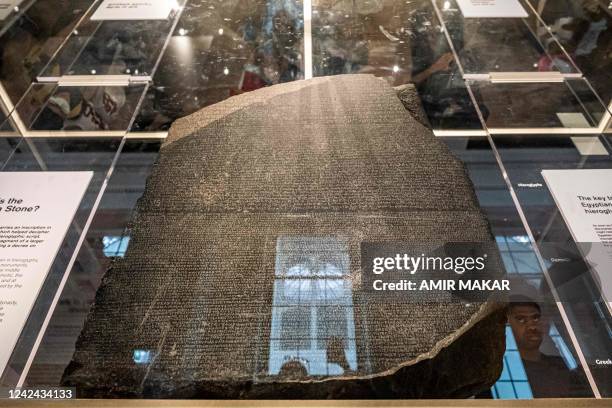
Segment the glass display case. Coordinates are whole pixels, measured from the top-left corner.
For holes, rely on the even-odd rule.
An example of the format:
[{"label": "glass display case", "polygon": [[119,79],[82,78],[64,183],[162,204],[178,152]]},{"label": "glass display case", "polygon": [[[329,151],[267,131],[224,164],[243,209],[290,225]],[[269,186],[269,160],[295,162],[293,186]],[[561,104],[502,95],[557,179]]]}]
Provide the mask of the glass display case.
[{"label": "glass display case", "polygon": [[[5,350],[0,353],[0,402],[38,391],[39,398],[278,399],[356,399],[467,398],[476,406],[484,400],[588,398],[595,405],[612,398],[612,70],[612,10],[605,0],[416,0],[153,0],[0,0],[0,335]],[[486,259],[486,281],[510,286],[465,292],[444,286],[417,293],[393,285],[419,278],[471,286],[470,273],[457,272],[456,260]],[[443,257],[456,265],[449,277],[441,264],[427,276],[425,267],[400,267],[401,254],[410,259]]]}]

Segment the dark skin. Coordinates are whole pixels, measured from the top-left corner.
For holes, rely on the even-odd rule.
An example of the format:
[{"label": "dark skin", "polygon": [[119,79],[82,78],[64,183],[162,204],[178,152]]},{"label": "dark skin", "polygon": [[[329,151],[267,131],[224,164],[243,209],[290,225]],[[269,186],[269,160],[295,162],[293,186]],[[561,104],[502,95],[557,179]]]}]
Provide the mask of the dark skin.
[{"label": "dark skin", "polygon": [[541,316],[541,312],[537,307],[530,305],[517,305],[511,307],[508,313],[508,321],[511,327],[522,359],[529,361],[539,361],[542,355],[539,349],[541,345],[545,331],[546,325]]}]

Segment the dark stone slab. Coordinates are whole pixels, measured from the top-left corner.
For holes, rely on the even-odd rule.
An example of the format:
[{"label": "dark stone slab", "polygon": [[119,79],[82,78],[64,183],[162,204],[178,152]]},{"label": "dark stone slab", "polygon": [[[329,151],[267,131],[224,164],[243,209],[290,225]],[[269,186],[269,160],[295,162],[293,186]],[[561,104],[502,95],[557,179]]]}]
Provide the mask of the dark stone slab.
[{"label": "dark stone slab", "polygon": [[166,142],[133,221],[130,246],[125,258],[115,262],[104,278],[92,310],[79,339],[73,360],[64,375],[64,384],[75,386],[81,396],[262,398],[467,397],[490,386],[501,372],[504,343],[504,315],[495,302],[409,301],[382,302],[361,286],[360,244],[364,242],[408,242],[438,246],[448,242],[493,242],[462,164],[428,130],[406,111],[396,92],[383,81],[364,75],[321,78],[273,87],[232,98],[176,122]]}]

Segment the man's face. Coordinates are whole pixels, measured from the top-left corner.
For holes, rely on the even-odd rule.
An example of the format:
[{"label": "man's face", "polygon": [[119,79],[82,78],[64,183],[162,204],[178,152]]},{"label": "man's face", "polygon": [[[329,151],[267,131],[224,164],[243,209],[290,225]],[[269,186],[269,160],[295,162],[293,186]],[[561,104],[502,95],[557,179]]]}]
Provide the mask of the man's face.
[{"label": "man's face", "polygon": [[530,350],[538,350],[541,344],[543,337],[543,323],[541,318],[541,314],[537,307],[528,305],[522,305],[520,306],[512,306],[509,313],[508,318],[510,324],[519,349]]}]

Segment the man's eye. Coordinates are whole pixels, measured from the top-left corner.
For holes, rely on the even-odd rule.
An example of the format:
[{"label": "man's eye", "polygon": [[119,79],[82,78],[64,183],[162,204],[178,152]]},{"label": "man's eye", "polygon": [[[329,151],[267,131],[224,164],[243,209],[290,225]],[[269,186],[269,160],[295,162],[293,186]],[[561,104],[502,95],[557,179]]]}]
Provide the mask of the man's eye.
[{"label": "man's eye", "polygon": [[519,318],[517,319],[519,323],[525,323],[526,321],[526,319],[524,318]]}]

